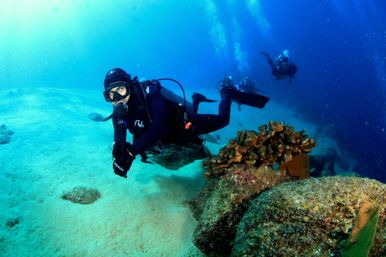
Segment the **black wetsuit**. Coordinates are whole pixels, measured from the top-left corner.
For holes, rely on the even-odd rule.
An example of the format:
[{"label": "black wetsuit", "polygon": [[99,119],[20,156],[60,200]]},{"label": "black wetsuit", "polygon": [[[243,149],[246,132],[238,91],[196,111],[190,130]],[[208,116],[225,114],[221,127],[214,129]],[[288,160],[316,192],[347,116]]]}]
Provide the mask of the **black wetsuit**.
[{"label": "black wetsuit", "polygon": [[288,60],[289,59],[284,57],[280,58],[276,58],[278,59],[274,62],[267,53],[263,53],[272,69],[272,74],[277,80],[289,78],[291,82],[297,72],[298,69],[296,65]]},{"label": "black wetsuit", "polygon": [[[223,93],[221,103],[220,101],[218,115],[190,113],[185,114],[184,108],[179,104],[168,99],[161,94],[161,86],[159,82],[155,81],[147,81],[133,85],[133,91],[128,102],[128,112],[121,114],[114,112],[113,116],[114,134],[114,142],[117,144],[126,144],[127,129],[133,136],[132,149],[135,155],[143,153],[157,143],[172,143],[197,142],[197,136],[201,134],[205,134],[222,128],[229,124],[231,103],[231,99],[227,94]],[[187,130],[185,127],[187,121],[191,122],[192,126]]]}]

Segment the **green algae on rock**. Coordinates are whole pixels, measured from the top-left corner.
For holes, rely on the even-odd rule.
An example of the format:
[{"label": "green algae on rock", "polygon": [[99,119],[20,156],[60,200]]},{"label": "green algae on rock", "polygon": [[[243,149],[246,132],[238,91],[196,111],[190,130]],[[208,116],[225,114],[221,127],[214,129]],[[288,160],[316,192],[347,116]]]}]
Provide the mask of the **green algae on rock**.
[{"label": "green algae on rock", "polygon": [[369,256],[386,256],[386,243],[384,239],[386,235],[385,226],[385,200],[386,186],[380,182],[369,179],[349,177],[325,177],[323,178],[314,178],[288,183],[284,183],[265,192],[253,200],[248,210],[243,217],[239,225],[234,246],[232,252],[232,257],[246,256],[341,256],[345,240],[349,238],[358,211],[363,201],[371,201],[379,206],[379,217],[376,235]]},{"label": "green algae on rock", "polygon": [[379,206],[370,202],[364,201],[359,209],[355,225],[351,232],[350,238],[346,240],[346,245],[343,251],[342,257],[368,257],[371,249],[375,236],[379,219]]}]

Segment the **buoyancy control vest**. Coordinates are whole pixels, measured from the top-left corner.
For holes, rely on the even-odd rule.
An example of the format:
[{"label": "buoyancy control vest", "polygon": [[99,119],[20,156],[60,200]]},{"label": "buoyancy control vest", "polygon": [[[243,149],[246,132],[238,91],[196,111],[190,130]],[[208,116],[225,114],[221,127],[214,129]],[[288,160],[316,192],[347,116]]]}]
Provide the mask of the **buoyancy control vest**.
[{"label": "buoyancy control vest", "polygon": [[[150,80],[135,83],[132,91],[139,105],[137,108],[142,111],[146,111],[149,120],[152,121],[150,107],[146,97],[149,87],[156,87],[160,92],[166,103],[168,131],[163,139],[163,141],[171,143],[176,142],[188,142],[197,141],[192,139],[192,129],[186,124],[190,124],[188,116],[193,113],[193,107],[192,103],[186,101],[184,89],[180,83],[174,79],[164,78],[162,79]],[[181,88],[182,96],[176,94],[170,90],[162,86],[159,81],[163,80],[169,80],[178,84]]]}]

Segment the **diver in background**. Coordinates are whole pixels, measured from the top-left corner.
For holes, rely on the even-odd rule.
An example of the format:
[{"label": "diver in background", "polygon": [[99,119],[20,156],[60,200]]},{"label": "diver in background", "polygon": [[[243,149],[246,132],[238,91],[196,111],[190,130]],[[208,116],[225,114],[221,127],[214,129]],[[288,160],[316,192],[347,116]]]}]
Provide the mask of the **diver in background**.
[{"label": "diver in background", "polygon": [[[236,86],[236,88],[242,92],[253,94],[258,94],[257,90],[251,80],[247,77],[244,77]],[[242,103],[235,101],[238,105],[238,111],[241,111],[241,107]],[[231,78],[230,76],[229,78]]]},{"label": "diver in background", "polygon": [[244,80],[243,78],[239,84],[237,84],[238,91],[239,90],[243,92],[255,94],[257,93],[257,91],[254,85],[250,79],[248,78],[250,77],[245,77]]},{"label": "diver in background", "polygon": [[[202,134],[206,134],[222,128],[229,124],[231,107],[231,102],[234,101],[260,108],[264,107],[270,98],[261,95],[242,92],[235,87],[232,80],[227,78],[222,81],[220,91],[221,99],[217,115],[209,114],[197,114],[198,104],[203,101],[211,101],[199,94],[193,95],[193,104],[182,105],[166,95],[158,80],[149,80],[142,82],[138,81],[137,77],[133,78],[121,68],[114,68],[105,75],[103,96],[107,102],[111,102],[114,110],[111,116],[114,128],[113,161],[114,173],[122,177],[127,177],[127,173],[136,155],[141,155],[144,159],[145,153],[158,143],[170,143],[181,144],[190,142],[202,144],[202,140],[198,136]],[[133,143],[126,142],[127,129],[133,136]]]},{"label": "diver in background", "polygon": [[272,75],[276,77],[277,80],[286,79],[288,78],[290,82],[291,82],[295,75],[297,71],[297,66],[293,63],[289,61],[289,51],[287,50],[283,50],[283,52],[276,57],[275,61],[272,60],[268,53],[264,52],[260,52],[267,60],[267,61],[271,67],[272,71]]}]

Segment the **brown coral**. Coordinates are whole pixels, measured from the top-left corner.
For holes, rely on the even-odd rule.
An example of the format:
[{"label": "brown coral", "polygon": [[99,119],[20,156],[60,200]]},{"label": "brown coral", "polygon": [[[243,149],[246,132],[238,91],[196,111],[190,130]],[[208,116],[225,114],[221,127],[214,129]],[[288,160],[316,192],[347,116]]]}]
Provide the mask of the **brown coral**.
[{"label": "brown coral", "polygon": [[209,171],[205,175],[209,177],[223,176],[233,166],[239,164],[243,164],[250,167],[258,167],[262,165],[270,165],[277,164],[281,165],[292,160],[297,155],[308,153],[316,146],[316,140],[307,136],[304,130],[296,132],[293,127],[285,125],[281,122],[270,121],[267,125],[263,125],[258,128],[259,132],[253,131],[239,131],[236,140],[231,140],[228,145],[221,149],[219,155],[205,162],[203,166],[208,167]]}]

